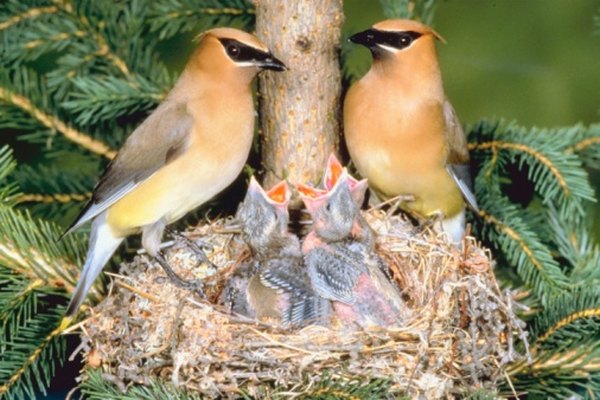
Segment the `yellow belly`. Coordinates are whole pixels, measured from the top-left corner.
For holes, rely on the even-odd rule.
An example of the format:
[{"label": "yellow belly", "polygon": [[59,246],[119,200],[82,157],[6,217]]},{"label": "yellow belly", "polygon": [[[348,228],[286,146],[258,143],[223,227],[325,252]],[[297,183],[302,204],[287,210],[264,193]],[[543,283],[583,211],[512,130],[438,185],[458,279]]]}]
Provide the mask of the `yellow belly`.
[{"label": "yellow belly", "polygon": [[180,218],[190,211],[209,200],[232,183],[241,171],[247,158],[251,143],[252,135],[250,134],[247,141],[231,148],[220,148],[217,152],[214,147],[196,145],[191,145],[187,152],[155,173],[140,185],[117,202],[108,210],[107,219],[109,225],[117,235],[127,235],[137,231],[142,227],[155,222],[164,217],[168,224]]},{"label": "yellow belly", "polygon": [[344,121],[346,143],[351,157],[361,175],[369,180],[369,185],[382,197],[386,199],[399,195],[413,195],[416,201],[404,203],[405,208],[425,216],[440,212],[447,216],[453,216],[462,210],[464,203],[460,190],[446,170],[447,150],[445,140],[445,124],[440,103],[435,102],[412,104],[401,104],[401,98],[390,104],[383,103],[375,97],[374,101],[369,101],[368,89],[359,86],[350,90],[345,104]]}]

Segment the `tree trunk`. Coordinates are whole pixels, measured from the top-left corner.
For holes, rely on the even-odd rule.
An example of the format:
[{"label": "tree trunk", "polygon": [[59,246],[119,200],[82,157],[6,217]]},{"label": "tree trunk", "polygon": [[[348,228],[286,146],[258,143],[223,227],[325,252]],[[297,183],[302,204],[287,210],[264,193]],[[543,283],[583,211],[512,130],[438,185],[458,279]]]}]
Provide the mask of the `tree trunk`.
[{"label": "tree trunk", "polygon": [[339,141],[341,81],[340,77],[339,46],[343,17],[342,0],[256,0],[257,6],[256,28],[257,34],[266,44],[289,68],[288,72],[260,74],[262,153],[263,166],[266,174],[263,184],[267,187],[282,179],[287,179],[291,183],[316,183],[321,178],[328,154],[336,149]]}]

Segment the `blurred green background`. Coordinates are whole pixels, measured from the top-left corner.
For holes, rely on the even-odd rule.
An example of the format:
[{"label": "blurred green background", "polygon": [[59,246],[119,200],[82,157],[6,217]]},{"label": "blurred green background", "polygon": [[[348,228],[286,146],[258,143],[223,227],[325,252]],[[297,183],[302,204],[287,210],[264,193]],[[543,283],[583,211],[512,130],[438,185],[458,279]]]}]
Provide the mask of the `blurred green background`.
[{"label": "blurred green background", "polygon": [[[473,123],[482,117],[514,119],[523,125],[551,126],[570,125],[580,122],[587,124],[600,121],[600,34],[594,34],[594,16],[600,10],[600,1],[594,0],[442,0],[437,2],[433,27],[449,42],[438,46],[446,91],[464,124]],[[384,18],[379,1],[345,0],[346,21],[344,30],[346,34],[365,29],[370,25]],[[352,62],[365,72],[371,62],[368,50],[361,48],[351,52]]]},{"label": "blurred green background", "polygon": [[[447,40],[447,44],[438,44],[439,57],[447,95],[453,104],[463,124],[472,124],[483,118],[491,119],[502,118],[509,121],[516,120],[520,125],[550,127],[573,125],[580,122],[587,125],[600,122],[600,33],[594,25],[594,16],[600,19],[600,0],[437,0],[433,27]],[[344,0],[345,15],[344,38],[385,18],[379,2],[374,0]],[[351,46],[349,55],[352,70],[361,75],[368,70],[370,63],[370,52],[360,46]],[[589,211],[595,237],[600,241],[600,203]],[[588,169],[596,197],[600,199],[600,171]]]}]

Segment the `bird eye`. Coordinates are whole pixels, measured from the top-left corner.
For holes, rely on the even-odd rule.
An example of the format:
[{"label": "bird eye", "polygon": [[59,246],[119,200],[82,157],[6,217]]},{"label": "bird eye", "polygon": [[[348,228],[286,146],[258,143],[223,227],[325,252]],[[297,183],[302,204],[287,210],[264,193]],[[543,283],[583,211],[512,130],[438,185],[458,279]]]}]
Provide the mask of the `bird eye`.
[{"label": "bird eye", "polygon": [[399,37],[399,42],[401,46],[402,47],[406,47],[411,44],[412,40],[413,40],[411,36],[407,35],[403,35]]},{"label": "bird eye", "polygon": [[236,44],[229,44],[226,48],[227,53],[230,57],[234,58],[238,56],[240,53],[240,49],[238,45]]}]

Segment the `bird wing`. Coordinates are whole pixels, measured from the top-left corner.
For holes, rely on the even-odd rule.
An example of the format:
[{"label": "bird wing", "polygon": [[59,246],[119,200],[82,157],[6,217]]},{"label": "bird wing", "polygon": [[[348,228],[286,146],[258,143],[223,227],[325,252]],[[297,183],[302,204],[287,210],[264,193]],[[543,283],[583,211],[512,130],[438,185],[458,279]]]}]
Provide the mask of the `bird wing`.
[{"label": "bird wing", "polygon": [[344,250],[343,244],[329,245],[329,249],[318,247],[313,249],[305,255],[305,260],[311,281],[316,292],[321,296],[328,299],[342,302],[346,304],[354,304],[356,300],[354,294],[354,289],[358,281],[360,274],[366,271],[365,267],[355,260],[352,253]]},{"label": "bird wing", "polygon": [[283,311],[283,320],[284,324],[302,324],[315,321],[318,322],[327,318],[329,305],[327,300],[317,295],[310,286],[310,281],[305,269],[301,265],[301,260],[296,264],[294,260],[286,259],[275,259],[268,262],[260,272],[260,280],[262,284],[281,293],[289,293],[289,305],[287,309]]},{"label": "bird wing", "polygon": [[68,227],[63,236],[67,234],[98,215],[126,195],[151,176],[162,167],[179,157],[187,147],[193,122],[193,118],[188,114],[185,103],[172,103],[167,100],[162,104],[131,134],[115,158],[108,166],[94,189],[92,198],[72,224]]},{"label": "bird wing", "polygon": [[474,194],[469,162],[469,154],[465,135],[459,120],[453,107],[449,101],[445,99],[443,105],[443,112],[446,125],[446,143],[448,143],[447,171],[456,183],[470,207],[478,212],[477,202]]}]

